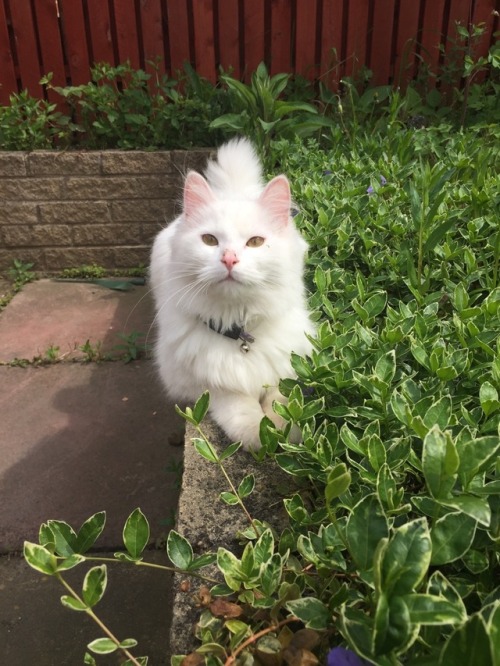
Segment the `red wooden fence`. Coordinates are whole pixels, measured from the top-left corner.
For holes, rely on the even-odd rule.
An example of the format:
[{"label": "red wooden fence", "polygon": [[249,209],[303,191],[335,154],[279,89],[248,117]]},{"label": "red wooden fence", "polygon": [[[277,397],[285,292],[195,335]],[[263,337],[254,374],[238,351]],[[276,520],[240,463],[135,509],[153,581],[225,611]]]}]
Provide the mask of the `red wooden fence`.
[{"label": "red wooden fence", "polygon": [[373,71],[373,83],[403,85],[415,75],[423,59],[435,72],[443,62],[442,43],[445,53],[452,48],[456,20],[466,26],[483,23],[485,31],[476,51],[477,56],[486,54],[499,27],[500,0],[0,0],[0,103],[8,103],[9,94],[26,88],[35,97],[45,94],[38,81],[45,73],[52,72],[55,86],[88,82],[91,63],[105,61],[114,65],[129,60],[134,68],[149,69],[148,61],[161,58],[160,70],[173,74],[188,60],[200,74],[215,82],[220,67],[232,70],[236,77],[246,77],[261,61],[265,61],[272,72],[296,72],[311,78],[320,78],[333,87],[342,77],[355,75],[364,65]]}]

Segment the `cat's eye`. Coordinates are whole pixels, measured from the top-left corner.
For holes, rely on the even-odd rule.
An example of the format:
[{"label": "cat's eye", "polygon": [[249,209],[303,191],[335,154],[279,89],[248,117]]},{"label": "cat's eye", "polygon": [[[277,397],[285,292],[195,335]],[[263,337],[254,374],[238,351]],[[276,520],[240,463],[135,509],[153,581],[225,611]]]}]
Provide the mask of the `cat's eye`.
[{"label": "cat's eye", "polygon": [[254,248],[262,246],[265,240],[264,238],[259,236],[256,236],[249,239],[246,244],[249,248],[250,247]]},{"label": "cat's eye", "polygon": [[209,246],[217,246],[218,244],[218,240],[214,235],[210,234],[203,234],[201,237],[204,244],[208,245]]}]

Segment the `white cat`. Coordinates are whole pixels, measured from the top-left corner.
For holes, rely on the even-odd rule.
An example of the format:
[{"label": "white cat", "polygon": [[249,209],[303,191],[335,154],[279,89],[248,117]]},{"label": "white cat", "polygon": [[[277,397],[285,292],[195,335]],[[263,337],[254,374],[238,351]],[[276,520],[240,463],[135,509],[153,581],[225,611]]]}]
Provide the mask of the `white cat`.
[{"label": "white cat", "polygon": [[156,236],[152,252],[150,274],[157,312],[158,334],[155,350],[155,357],[162,380],[172,398],[179,401],[193,402],[206,390],[210,390],[210,410],[213,418],[233,441],[242,441],[244,449],[260,448],[259,427],[264,414],[281,427],[282,422],[272,409],[273,400],[285,401],[278,389],[279,378],[294,376],[290,361],[291,351],[304,356],[310,352],[311,344],[306,335],[315,333],[306,308],[303,280],[303,260],[307,245],[298,232],[290,216],[291,198],[288,180],[282,174],[263,186],[260,160],[248,140],[232,140],[218,149],[217,162],[209,162],[205,178],[194,171],[188,173],[185,181],[183,214]]}]

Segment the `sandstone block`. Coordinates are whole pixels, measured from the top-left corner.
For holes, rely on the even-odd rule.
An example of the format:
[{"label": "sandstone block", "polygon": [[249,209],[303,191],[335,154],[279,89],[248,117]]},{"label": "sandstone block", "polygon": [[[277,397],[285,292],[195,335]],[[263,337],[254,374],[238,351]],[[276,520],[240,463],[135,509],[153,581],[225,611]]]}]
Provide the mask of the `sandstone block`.
[{"label": "sandstone block", "polygon": [[69,202],[60,202],[40,203],[39,208],[41,221],[46,224],[68,223],[69,224],[90,224],[107,222],[111,221],[111,211],[110,204],[104,201],[85,200],[87,201]]},{"label": "sandstone block", "polygon": [[33,176],[55,175],[90,174],[101,174],[101,151],[66,151],[62,152],[56,151],[35,151],[28,154],[28,164],[29,174]]},{"label": "sandstone block", "polygon": [[23,177],[27,175],[26,158],[26,153],[22,152],[0,152],[0,177]]},{"label": "sandstone block", "polygon": [[145,151],[106,151],[102,153],[102,171],[104,175],[127,174],[170,174],[174,172],[174,169],[169,151],[157,151],[153,152]]}]

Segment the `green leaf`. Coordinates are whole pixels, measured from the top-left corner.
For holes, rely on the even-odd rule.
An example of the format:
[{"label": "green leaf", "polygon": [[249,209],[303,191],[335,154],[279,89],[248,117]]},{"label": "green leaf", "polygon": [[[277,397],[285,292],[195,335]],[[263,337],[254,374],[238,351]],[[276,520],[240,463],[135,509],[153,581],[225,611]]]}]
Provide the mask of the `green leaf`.
[{"label": "green leaf", "polygon": [[347,521],[346,532],[349,551],[356,563],[362,571],[369,571],[373,565],[373,558],[379,541],[389,535],[388,523],[379,500],[374,493],[363,498],[354,508]]},{"label": "green leaf", "polygon": [[306,597],[299,599],[286,602],[285,606],[289,611],[303,622],[307,628],[318,630],[325,630],[331,622],[332,618],[329,609],[318,599],[311,597]]},{"label": "green leaf", "polygon": [[192,442],[197,452],[208,461],[216,463],[220,461],[217,454],[211,444],[205,440],[200,438],[193,438]]},{"label": "green leaf", "polygon": [[71,610],[80,612],[89,610],[87,606],[82,602],[80,600],[68,595],[63,595],[61,598],[61,602],[63,606]]},{"label": "green leaf", "polygon": [[69,556],[76,552],[77,536],[72,527],[63,521],[49,520],[47,524],[54,537],[55,549],[58,554],[64,557]]},{"label": "green leaf", "polygon": [[474,519],[486,527],[489,527],[491,522],[491,508],[486,498],[482,498],[471,495],[458,495],[458,496],[438,501],[445,506],[457,509]]},{"label": "green leaf", "polygon": [[117,644],[109,638],[100,638],[93,641],[87,645],[88,649],[97,654],[110,654],[116,651],[118,648]]},{"label": "green leaf", "polygon": [[325,490],[325,496],[327,505],[331,504],[332,500],[339,497],[347,491],[351,482],[351,474],[345,463],[338,463],[328,474]]},{"label": "green leaf", "polygon": [[238,496],[231,492],[227,491],[224,491],[220,493],[220,499],[229,505],[235,505],[239,503],[239,499]]},{"label": "green leaf", "polygon": [[255,478],[254,473],[247,475],[243,478],[238,487],[238,496],[242,499],[246,497],[251,494],[255,486]]},{"label": "green leaf", "polygon": [[217,557],[215,553],[205,553],[205,554],[195,557],[189,566],[188,571],[195,571],[212,564],[216,561]]},{"label": "green leaf", "polygon": [[395,376],[396,368],[396,358],[395,351],[392,350],[379,358],[375,366],[374,372],[376,377],[381,381],[390,384]]},{"label": "green leaf", "polygon": [[455,484],[459,465],[459,460],[454,442],[448,432],[442,433],[438,426],[434,426],[425,437],[424,441],[422,459],[422,467],[427,486],[432,496],[438,499],[448,497]]},{"label": "green leaf", "polygon": [[431,529],[432,551],[431,565],[440,565],[455,561],[464,555],[471,546],[476,530],[477,521],[462,513],[454,512],[448,514],[437,520]]},{"label": "green leaf", "polygon": [[404,524],[395,530],[383,552],[381,565],[382,589],[389,595],[403,596],[412,592],[419,584],[426,574],[431,560],[431,539],[426,519],[420,518]]},{"label": "green leaf", "polygon": [[233,553],[224,548],[220,547],[217,553],[217,564],[224,577],[227,584],[232,590],[237,591],[239,590],[241,581],[245,580],[246,576],[243,574],[240,562]]},{"label": "green leaf", "polygon": [[75,549],[77,553],[83,554],[89,550],[93,545],[102,532],[104,528],[106,520],[106,512],[103,511],[95,514],[85,521],[80,528],[78,532],[75,544]]},{"label": "green leaf", "polygon": [[138,559],[147,545],[150,537],[150,530],[148,521],[140,509],[136,508],[127,519],[123,532],[123,538],[124,544],[128,552],[133,558]]},{"label": "green leaf", "polygon": [[92,568],[88,571],[83,582],[82,593],[83,599],[88,607],[93,607],[103,598],[107,584],[107,570],[106,565],[103,564]]},{"label": "green leaf", "polygon": [[187,539],[174,530],[170,530],[167,539],[166,548],[168,557],[175,567],[179,569],[186,570],[190,569],[193,563],[193,551],[191,545]]},{"label": "green leaf", "polygon": [[239,450],[242,444],[241,442],[234,442],[236,443],[231,443],[219,456],[219,461],[221,461],[225,460],[233,455],[233,454]]},{"label": "green leaf", "polygon": [[57,572],[57,560],[53,553],[52,553],[44,547],[27,541],[24,541],[23,554],[26,561],[32,568],[44,574],[53,575]]},{"label": "green leaf", "polygon": [[87,559],[83,556],[76,553],[66,558],[61,562],[59,562],[57,568],[58,572],[59,572],[71,569],[85,561]]},{"label": "green leaf", "polygon": [[446,599],[430,594],[410,594],[403,597],[410,615],[410,621],[415,624],[433,625],[454,624],[459,624],[465,621],[468,617],[462,604],[455,604]]},{"label": "green leaf", "polygon": [[266,529],[260,536],[255,543],[254,550],[254,556],[256,564],[259,565],[266,563],[270,560],[274,552],[274,538],[271,529]]},{"label": "green leaf", "polygon": [[423,417],[423,421],[426,427],[430,429],[437,425],[443,431],[448,427],[452,412],[452,402],[450,397],[446,395],[441,397],[430,406]]},{"label": "green leaf", "polygon": [[492,647],[484,621],[480,615],[474,615],[451,635],[441,653],[439,663],[443,666],[448,666],[451,664],[475,664],[483,666],[494,666],[492,651]]},{"label": "green leaf", "polygon": [[500,451],[500,438],[496,436],[487,436],[474,439],[466,440],[457,439],[457,449],[460,460],[458,471],[460,480],[465,489],[467,488],[475,476],[486,470],[496,457]]},{"label": "green leaf", "polygon": [[486,416],[489,416],[500,408],[500,402],[498,399],[498,393],[494,386],[490,382],[486,381],[481,384],[479,395],[481,406]]},{"label": "green leaf", "polygon": [[208,391],[205,391],[196,402],[193,408],[192,413],[197,425],[198,424],[201,423],[205,417],[208,411],[210,402],[210,396]]}]

